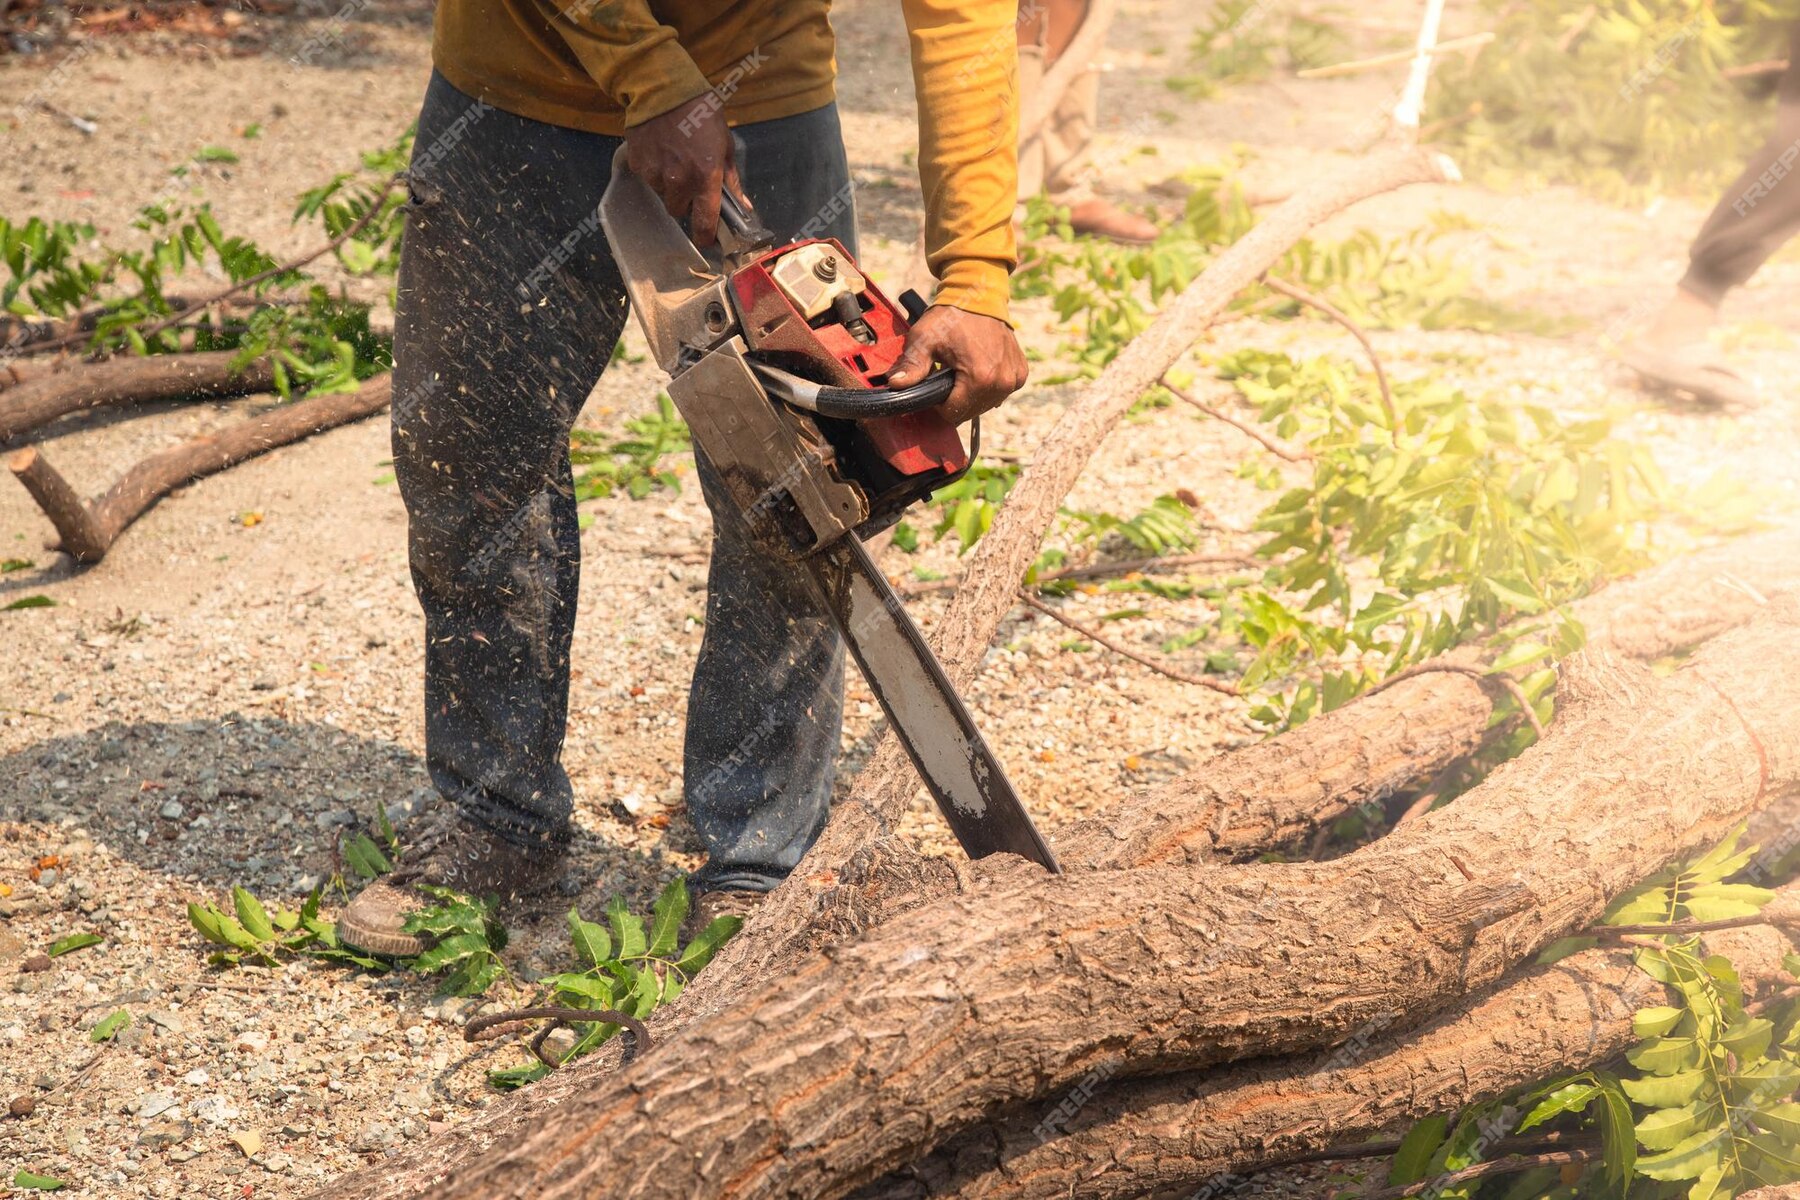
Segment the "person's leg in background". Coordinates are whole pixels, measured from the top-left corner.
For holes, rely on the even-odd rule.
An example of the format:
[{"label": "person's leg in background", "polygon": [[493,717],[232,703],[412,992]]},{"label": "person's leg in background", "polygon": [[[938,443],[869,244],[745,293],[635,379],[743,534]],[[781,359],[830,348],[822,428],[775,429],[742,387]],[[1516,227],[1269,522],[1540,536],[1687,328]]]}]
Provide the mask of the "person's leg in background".
[{"label": "person's leg in background", "polygon": [[623,285],[594,217],[619,140],[523,119],[476,102],[434,74],[419,123],[398,291],[393,427],[395,472],[409,515],[409,558],[425,622],[426,759],[433,784],[448,803],[432,830],[411,832],[409,850],[396,871],[357,896],[339,923],[347,942],[388,955],[418,953],[419,941],[398,927],[422,901],[408,885],[425,882],[477,894],[521,892],[554,882],[573,807],[562,763],[580,546],[567,436],[610,355],[628,314]]},{"label": "person's leg in background", "polygon": [[[1095,192],[1089,155],[1097,128],[1099,73],[1089,64],[1074,77],[1037,133],[1022,138],[1019,149],[1019,194],[1022,201],[1042,192],[1070,211],[1071,226],[1078,232],[1129,243],[1149,242],[1159,234],[1156,226],[1141,216],[1127,212]],[[1046,72],[1067,52],[1079,29],[1090,17],[1090,0],[1021,0],[1018,24],[1019,74],[1022,111],[1029,111]]]},{"label": "person's leg in background", "polygon": [[1800,21],[1789,27],[1789,64],[1778,83],[1776,128],[1723,195],[1691,245],[1689,269],[1641,342],[1627,351],[1624,360],[1650,383],[1693,393],[1702,399],[1729,404],[1755,403],[1754,389],[1726,364],[1707,339],[1725,295],[1745,282],[1800,229],[1800,178],[1789,178],[1800,174]]},{"label": "person's leg in background", "polygon": [[[844,647],[805,570],[775,558],[757,544],[704,463],[700,477],[714,516],[715,537],[709,573],[706,624],[689,701],[684,761],[684,791],[689,815],[708,851],[708,861],[695,877],[706,916],[740,910],[784,879],[824,827],[828,815],[843,713]],[[778,243],[799,237],[835,237],[855,255],[856,237],[852,187],[835,105],[810,113],[737,127],[746,149],[740,169],[744,190]]]}]

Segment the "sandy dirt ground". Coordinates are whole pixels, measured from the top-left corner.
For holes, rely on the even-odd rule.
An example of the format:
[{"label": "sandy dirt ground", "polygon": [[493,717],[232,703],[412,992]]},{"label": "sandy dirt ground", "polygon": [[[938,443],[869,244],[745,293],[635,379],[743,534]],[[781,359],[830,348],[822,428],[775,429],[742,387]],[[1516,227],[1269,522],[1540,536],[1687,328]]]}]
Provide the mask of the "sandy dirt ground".
[{"label": "sandy dirt ground", "polygon": [[[71,1196],[292,1197],[489,1102],[483,1069],[522,1061],[514,1044],[470,1054],[457,1025],[479,1002],[437,999],[429,982],[301,964],[270,971],[211,972],[182,907],[240,884],[289,905],[333,871],[333,844],[382,805],[401,819],[430,795],[421,759],[421,622],[406,572],[404,511],[388,469],[386,420],[337,430],[184,489],[149,512],[99,567],[80,571],[43,546],[48,527],[17,486],[0,482],[0,558],[32,562],[0,577],[0,603],[46,595],[56,606],[0,612],[0,994],[0,1103],[22,1096],[34,1111],[0,1123],[0,1165],[66,1179]],[[11,56],[0,62],[0,213],[84,219],[123,239],[135,208],[172,188],[210,200],[224,224],[289,253],[312,243],[288,222],[295,194],[392,139],[412,117],[428,71],[428,29],[417,8],[374,4],[340,25],[324,18],[280,20],[245,55],[177,36],[98,40],[65,70]],[[1562,188],[1509,195],[1467,185],[1419,188],[1362,204],[1323,233],[1406,233],[1447,210],[1478,228],[1447,240],[1489,299],[1572,319],[1564,337],[1377,331],[1376,345],[1397,375],[1437,368],[1465,385],[1618,416],[1681,483],[1729,470],[1779,515],[1794,501],[1800,265],[1784,256],[1729,303],[1727,342],[1768,402],[1739,416],[1701,415],[1650,402],[1600,346],[1642,316],[1679,274],[1705,205],[1691,197],[1625,210]],[[686,681],[701,634],[709,521],[685,459],[681,494],[590,503],[566,763],[577,789],[578,848],[559,898],[519,917],[513,960],[521,978],[560,965],[562,911],[623,893],[641,904],[670,873],[695,866],[697,844],[679,806]],[[1119,657],[1073,647],[1067,630],[1015,612],[968,699],[1048,830],[1255,736],[1241,702],[1164,680]],[[1202,8],[1168,0],[1126,0],[1103,85],[1102,174],[1126,203],[1175,208],[1166,182],[1192,166],[1237,161],[1251,191],[1291,191],[1347,155],[1398,77],[1253,83],[1198,101],[1169,89]],[[857,0],[837,5],[844,114],[869,267],[883,279],[905,270],[919,213],[904,35],[894,4]],[[1264,496],[1235,473],[1256,450],[1231,430],[1178,407],[1133,416],[1102,446],[1070,505],[1127,512],[1180,487],[1202,498],[1206,549],[1243,552]],[[62,422],[39,440],[67,476],[94,492],[146,453],[239,419],[256,400]],[[1352,355],[1340,329],[1311,321],[1226,325],[1198,353],[1250,347]],[[1034,386],[989,421],[988,446],[1024,458],[1078,385]],[[610,372],[590,400],[582,424],[610,431],[654,403],[654,369],[640,362]],[[1121,634],[1150,648],[1209,615],[1201,600],[1157,601]],[[1051,377],[1069,335],[1042,300],[1021,305],[1021,331]],[[845,734],[847,779],[866,756],[875,706],[853,675]],[[884,559],[896,576],[958,570],[952,543]],[[90,929],[107,940],[30,973],[20,966],[59,937]],[[168,171],[211,144],[240,154],[173,183]],[[25,102],[41,97],[99,124],[90,138]],[[930,845],[946,847],[945,832],[921,799],[908,823]],[[119,1008],[134,1020],[112,1043],[91,1042],[90,1026]],[[944,592],[922,593],[912,606],[928,631],[943,609]],[[1097,596],[1070,602],[1090,619],[1117,605]],[[1357,50],[1388,49],[1396,39],[1362,32]],[[51,854],[62,861],[31,880],[27,868]]]}]

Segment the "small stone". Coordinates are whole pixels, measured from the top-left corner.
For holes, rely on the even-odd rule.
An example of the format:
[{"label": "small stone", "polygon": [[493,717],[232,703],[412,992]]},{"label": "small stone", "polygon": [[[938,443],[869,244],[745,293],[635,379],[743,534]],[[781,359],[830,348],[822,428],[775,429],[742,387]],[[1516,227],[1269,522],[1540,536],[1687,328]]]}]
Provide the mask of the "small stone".
[{"label": "small stone", "polygon": [[159,1010],[153,1010],[145,1014],[145,1020],[172,1033],[181,1033],[185,1031],[185,1023],[178,1015]]},{"label": "small stone", "polygon": [[0,928],[0,961],[5,961],[23,956],[26,944],[18,937],[5,928]]},{"label": "small stone", "polygon": [[185,813],[185,808],[180,801],[172,799],[165,802],[159,809],[159,814],[163,819],[173,821],[181,819]]},{"label": "small stone", "polygon": [[397,1133],[392,1127],[381,1123],[371,1122],[363,1126],[350,1142],[350,1149],[357,1152],[371,1152],[380,1150],[395,1140]]},{"label": "small stone", "polygon": [[225,1125],[237,1119],[240,1114],[239,1109],[222,1096],[207,1096],[193,1104],[192,1113],[197,1118],[216,1125]]},{"label": "small stone", "polygon": [[152,1150],[162,1150],[183,1142],[193,1133],[193,1127],[188,1121],[172,1119],[153,1123],[145,1128],[136,1141],[139,1146]]},{"label": "small stone", "polygon": [[13,1098],[8,1105],[9,1115],[14,1118],[24,1118],[32,1115],[36,1108],[36,1101],[28,1095],[20,1095]]},{"label": "small stone", "polygon": [[40,953],[26,958],[21,965],[21,971],[25,973],[35,973],[46,972],[52,969],[52,961],[47,954]]},{"label": "small stone", "polygon": [[416,1048],[423,1047],[428,1041],[428,1033],[422,1026],[414,1025],[405,1030],[404,1037],[409,1045]]},{"label": "small stone", "polygon": [[209,1073],[203,1068],[195,1068],[183,1077],[185,1082],[191,1085],[200,1086],[204,1085],[210,1081]]},{"label": "small stone", "polygon": [[266,1032],[255,1029],[246,1029],[238,1032],[235,1036],[233,1044],[236,1049],[247,1052],[260,1054],[267,1050],[270,1042],[269,1036]]},{"label": "small stone", "polygon": [[41,870],[38,880],[39,885],[44,888],[53,887],[61,877],[59,870],[52,868]]},{"label": "small stone", "polygon": [[135,1110],[140,1119],[152,1119],[176,1107],[178,1103],[175,1097],[166,1093],[153,1092],[140,1095],[134,1103]]}]

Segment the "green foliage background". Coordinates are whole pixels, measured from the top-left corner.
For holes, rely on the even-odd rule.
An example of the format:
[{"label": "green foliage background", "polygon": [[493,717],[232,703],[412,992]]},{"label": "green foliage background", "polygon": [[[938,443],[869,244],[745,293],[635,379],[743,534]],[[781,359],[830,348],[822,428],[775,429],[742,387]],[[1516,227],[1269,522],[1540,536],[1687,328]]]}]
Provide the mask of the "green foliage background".
[{"label": "green foliage background", "polygon": [[1560,0],[1482,0],[1475,26],[1496,33],[1496,40],[1471,59],[1451,55],[1440,62],[1433,79],[1426,124],[1441,123],[1433,138],[1450,146],[1467,174],[1513,185],[1533,180],[1575,183],[1620,200],[1653,191],[1704,192],[1718,189],[1739,171],[1748,153],[1768,136],[1773,73],[1732,80],[1726,69],[1785,56],[1787,24],[1799,18],[1791,5],[1772,0],[1679,0],[1651,5],[1634,0],[1601,0],[1586,6]]}]

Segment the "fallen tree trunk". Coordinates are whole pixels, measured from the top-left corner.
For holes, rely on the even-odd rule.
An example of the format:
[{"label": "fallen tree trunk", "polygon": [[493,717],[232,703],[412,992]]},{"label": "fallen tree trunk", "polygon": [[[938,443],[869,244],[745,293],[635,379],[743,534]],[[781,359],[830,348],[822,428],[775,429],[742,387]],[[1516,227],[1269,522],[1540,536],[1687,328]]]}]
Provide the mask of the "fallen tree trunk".
[{"label": "fallen tree trunk", "polygon": [[178,354],[119,357],[96,363],[85,363],[30,377],[0,394],[0,443],[74,412],[102,406],[119,406],[160,401],[245,395],[269,389],[273,384],[272,362],[265,358],[236,367],[237,352],[228,350]]},{"label": "fallen tree trunk", "polygon": [[[1021,1110],[950,1141],[920,1161],[857,1192],[855,1200],[921,1200],[924,1196],[981,1200],[1110,1200],[1206,1187],[1213,1196],[1233,1191],[1253,1172],[1297,1162],[1436,1113],[1449,1113],[1544,1079],[1602,1065],[1636,1044],[1631,1014],[1661,1001],[1664,989],[1633,964],[1633,951],[1590,949],[1554,964],[1522,970],[1496,990],[1465,1002],[1420,1029],[1399,1029],[1374,1022],[1334,1048],[1314,1055],[1110,1085],[1102,1079],[1084,1080],[1053,1104]],[[1781,961],[1795,943],[1779,930],[1760,927],[1707,938],[1708,950],[1728,956],[1755,993],[1787,977]],[[1800,792],[1783,805],[1790,820],[1800,818]]]},{"label": "fallen tree trunk", "polygon": [[93,563],[103,558],[120,533],[159,499],[184,484],[318,432],[370,416],[389,405],[392,376],[384,375],[365,381],[357,392],[318,396],[283,405],[213,435],[202,436],[149,457],[130,469],[104,496],[87,503],[34,446],[15,452],[8,461],[9,468],[33,497],[57,530],[60,548],[82,563]]},{"label": "fallen tree trunk", "polygon": [[[1122,1076],[1170,1073],[1259,1055],[1304,1053],[1340,1040],[1375,1020],[1418,1022],[1488,985],[1553,939],[1591,922],[1611,898],[1679,853],[1712,844],[1776,793],[1800,784],[1800,729],[1791,719],[1800,654],[1792,605],[1710,644],[1686,668],[1661,681],[1630,665],[1588,659],[1566,685],[1565,713],[1547,739],[1456,802],[1341,860],[1195,871],[1145,868],[1050,878],[1016,860],[975,863],[971,889],[894,920],[864,940],[795,965],[775,988],[683,1030],[652,1055],[551,1109],[475,1162],[452,1165],[426,1194],[449,1197],[842,1196],[1008,1105],[1058,1094],[1100,1068]],[[416,1194],[385,1171],[331,1190],[337,1196]]]},{"label": "fallen tree trunk", "polygon": [[[1468,675],[1444,672],[1414,676],[1275,738],[1214,758],[1176,780],[1071,827],[1057,839],[1056,849],[1066,869],[1122,867],[1245,857],[1293,843],[1360,806],[1381,802],[1475,754],[1491,733],[1492,695]],[[1587,628],[1592,649],[1646,662],[1678,653],[1751,619],[1774,593],[1800,589],[1800,530],[1786,529],[1713,547],[1614,584],[1572,605],[1570,614]],[[1434,661],[1479,667],[1489,652],[1473,645]]]}]

